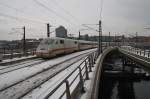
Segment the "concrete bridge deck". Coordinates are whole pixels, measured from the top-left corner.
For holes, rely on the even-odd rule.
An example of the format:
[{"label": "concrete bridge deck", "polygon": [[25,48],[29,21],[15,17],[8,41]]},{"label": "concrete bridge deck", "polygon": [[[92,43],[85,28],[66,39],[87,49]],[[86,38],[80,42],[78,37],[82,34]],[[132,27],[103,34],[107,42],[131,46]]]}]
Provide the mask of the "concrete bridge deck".
[{"label": "concrete bridge deck", "polygon": [[[93,74],[93,78],[91,78],[91,82],[89,90],[86,96],[86,99],[100,99],[99,95],[100,91],[101,90],[99,90],[101,86],[100,85],[102,81],[101,80],[102,73],[103,63],[106,57],[107,55],[108,57],[108,54],[114,51],[118,51],[118,53],[120,53],[125,57],[129,58],[130,59],[136,63],[141,65],[142,66],[147,67],[145,68],[150,69],[150,59],[149,52],[145,53],[146,52],[142,52],[148,55],[138,54],[138,52],[131,51],[120,47],[110,47],[106,49],[105,49],[103,53],[98,57],[95,65],[95,70]],[[139,53],[141,52],[138,49]]]},{"label": "concrete bridge deck", "polygon": [[140,64],[143,66],[144,66],[149,69],[150,69],[150,57],[147,57],[143,55],[139,55],[138,52],[134,52],[126,49],[120,48],[118,48],[119,52],[120,52],[127,57]]}]

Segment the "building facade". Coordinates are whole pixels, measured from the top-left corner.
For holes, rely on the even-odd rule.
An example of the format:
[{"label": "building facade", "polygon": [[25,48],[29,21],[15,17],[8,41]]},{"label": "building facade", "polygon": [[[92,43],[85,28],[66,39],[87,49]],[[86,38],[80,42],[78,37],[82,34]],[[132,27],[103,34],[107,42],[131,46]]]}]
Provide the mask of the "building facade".
[{"label": "building facade", "polygon": [[67,38],[67,29],[64,28],[66,27],[60,26],[57,28],[56,28],[55,32],[56,30],[56,37]]}]

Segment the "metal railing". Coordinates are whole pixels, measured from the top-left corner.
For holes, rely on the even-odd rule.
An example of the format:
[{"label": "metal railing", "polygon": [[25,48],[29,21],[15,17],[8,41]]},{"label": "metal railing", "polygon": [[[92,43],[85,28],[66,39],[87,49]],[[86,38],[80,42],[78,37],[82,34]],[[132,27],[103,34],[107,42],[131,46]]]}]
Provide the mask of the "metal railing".
[{"label": "metal railing", "polygon": [[[65,84],[65,88],[63,92],[60,94],[61,95],[57,97],[60,99],[61,99],[66,96],[66,99],[72,99],[72,96],[73,90],[76,90],[74,89],[73,88],[71,93],[71,87],[72,87],[74,83],[78,83],[77,84],[76,88],[77,86],[79,87],[79,91],[80,93],[84,93],[85,91],[84,86],[84,82],[87,80],[89,80],[89,73],[92,72],[92,69],[94,66],[95,61],[97,57],[97,52],[92,52],[94,53],[91,53],[81,62],[79,66],[78,66],[60,82],[53,90],[44,97],[44,99],[48,99],[49,98],[57,92],[55,91],[58,91],[61,86]],[[68,79],[73,79],[71,80]]]},{"label": "metal railing", "polygon": [[150,58],[150,50],[146,49],[142,49],[131,47],[124,47],[126,46],[122,47],[121,48],[129,52],[142,56],[149,58]]}]

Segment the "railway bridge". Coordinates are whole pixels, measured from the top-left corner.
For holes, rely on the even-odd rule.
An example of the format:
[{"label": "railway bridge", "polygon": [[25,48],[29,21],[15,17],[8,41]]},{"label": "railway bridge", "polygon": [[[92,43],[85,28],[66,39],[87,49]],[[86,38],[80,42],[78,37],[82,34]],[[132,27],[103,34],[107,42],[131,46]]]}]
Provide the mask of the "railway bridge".
[{"label": "railway bridge", "polygon": [[[65,92],[63,92],[59,98],[62,98],[63,95],[66,94],[66,98],[69,99],[115,99],[119,96],[119,99],[135,99],[136,95],[135,95],[133,86],[134,82],[139,82],[143,80],[145,81],[149,81],[150,79],[149,73],[150,67],[150,51],[146,50],[143,50],[127,46],[122,46],[124,47],[107,47],[98,57],[96,52],[93,53],[88,56],[73,72],[52,91],[44,98],[47,99],[55,93],[57,89],[59,89],[60,86],[65,83],[66,84],[66,88]],[[113,93],[113,86],[114,88],[116,81],[119,84],[115,86],[119,87],[117,91]],[[69,77],[74,74],[77,70],[78,71],[71,82],[69,81]],[[77,81],[76,80],[78,81],[74,90],[72,90],[72,84]],[[117,93],[116,96],[112,94]],[[79,76],[79,79],[76,78]],[[144,99],[146,98],[141,98]]]},{"label": "railway bridge", "polygon": [[111,47],[113,46],[109,46],[104,48],[102,53],[98,57],[97,49],[92,49],[61,56],[59,57],[53,58],[49,60],[43,60],[34,57],[30,57],[28,61],[20,60],[24,62],[19,63],[18,61],[6,63],[1,63],[0,72],[0,98],[11,99],[70,99],[136,99],[135,97],[142,99],[148,99],[144,97],[150,97],[146,92],[149,92],[150,86],[150,50],[144,50],[127,46],[123,46],[119,47],[117,46]]},{"label": "railway bridge", "polygon": [[[144,80],[150,80],[149,72],[150,68],[150,51],[146,50],[136,49],[138,48],[129,47],[125,46],[127,47],[121,47],[107,48],[97,59],[97,64],[95,65],[96,67],[90,87],[89,91],[87,95],[87,99],[116,99],[118,96],[119,98],[118,99],[136,99],[135,96],[136,98],[134,91],[135,90],[137,90],[136,88],[134,89],[133,86],[134,83],[132,82],[136,82]],[[118,87],[118,92],[117,96],[113,96],[113,98],[112,97],[112,87],[115,85],[112,85],[112,84],[114,80],[118,82],[119,83]],[[126,87],[125,85],[129,86],[129,88],[123,88]],[[118,64],[117,64],[115,60],[117,60]],[[148,99],[146,98],[140,98],[143,99]],[[127,85],[126,83],[124,82],[127,82]],[[130,84],[128,84],[129,83],[130,81]]]}]

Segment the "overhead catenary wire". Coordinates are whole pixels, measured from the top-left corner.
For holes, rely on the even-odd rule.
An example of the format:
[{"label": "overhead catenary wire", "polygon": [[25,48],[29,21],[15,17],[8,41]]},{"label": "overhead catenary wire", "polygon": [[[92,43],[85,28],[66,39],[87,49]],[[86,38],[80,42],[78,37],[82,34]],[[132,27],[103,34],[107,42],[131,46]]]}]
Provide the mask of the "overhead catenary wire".
[{"label": "overhead catenary wire", "polygon": [[8,5],[4,4],[5,3],[0,3],[0,5],[14,10],[19,11],[19,9],[17,9]]},{"label": "overhead catenary wire", "polygon": [[44,4],[40,2],[37,0],[33,0],[34,2],[45,9],[51,13],[55,14],[56,16],[62,19],[68,23],[72,25],[78,26],[77,25],[70,21],[70,20],[59,14],[55,11],[48,7]]},{"label": "overhead catenary wire", "polygon": [[104,1],[103,0],[99,0],[101,1],[100,4],[100,21],[102,18],[102,14]]},{"label": "overhead catenary wire", "polygon": [[[25,12],[11,6],[7,5],[3,3],[0,3],[0,5],[6,7],[10,9],[12,9],[16,11],[21,13],[26,14]],[[35,21],[39,23],[46,23],[44,21],[37,19],[39,20],[35,20],[35,17],[34,20],[27,18],[25,19],[30,20],[33,22],[34,21],[35,23]],[[14,16],[12,17],[16,17],[16,19],[19,17]],[[9,14],[9,16],[10,16],[10,15]],[[20,17],[20,19],[21,19],[21,18]]]},{"label": "overhead catenary wire", "polygon": [[[85,24],[82,24],[82,26],[83,26],[90,29],[95,31],[98,32],[100,31],[95,29],[91,27],[90,27]],[[95,23],[94,25],[96,25]]]},{"label": "overhead catenary wire", "polygon": [[[55,0],[51,0],[51,2],[55,4],[56,6],[57,4],[57,8],[58,7],[69,16],[72,17],[72,18],[80,23],[78,19],[67,10],[63,7]],[[48,2],[50,1],[48,0],[47,0]]]},{"label": "overhead catenary wire", "polygon": [[[9,18],[22,20],[29,21],[30,20],[34,22],[36,21],[36,24],[38,22],[39,23],[46,24],[46,22],[42,20],[36,19],[35,20],[35,16],[34,19],[34,20],[28,18],[22,19],[23,18],[18,18],[17,16],[8,15],[7,18],[9,16]],[[29,15],[30,13],[25,12],[21,10],[11,6],[3,3],[0,3],[0,6],[6,7],[10,9],[15,10],[17,12],[21,13],[25,15]],[[33,16],[27,16],[29,17],[33,17]],[[5,13],[5,15],[6,15],[6,14]],[[30,21],[30,23],[31,23],[31,22]],[[56,26],[55,25],[55,27],[56,27]]]},{"label": "overhead catenary wire", "polygon": [[39,23],[46,24],[43,22],[39,21],[26,18],[21,17],[17,17],[12,15],[1,13],[0,12],[0,16],[7,17],[13,19],[17,20],[15,19],[17,19],[26,21],[31,22],[31,21],[35,23]]}]

